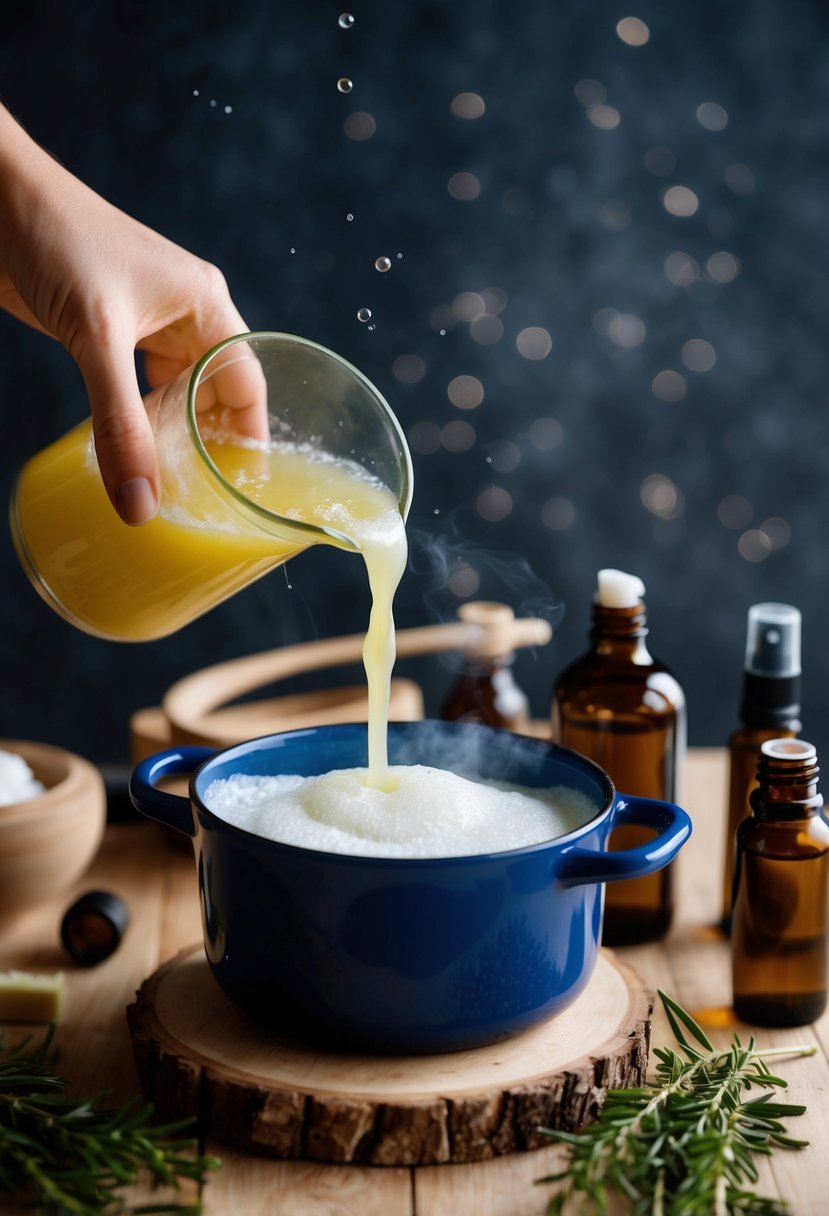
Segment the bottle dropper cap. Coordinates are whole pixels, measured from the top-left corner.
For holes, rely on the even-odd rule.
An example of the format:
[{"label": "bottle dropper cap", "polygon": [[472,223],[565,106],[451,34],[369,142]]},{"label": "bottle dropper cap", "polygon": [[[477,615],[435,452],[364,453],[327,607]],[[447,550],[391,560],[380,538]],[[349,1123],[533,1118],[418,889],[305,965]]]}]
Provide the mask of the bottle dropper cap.
[{"label": "bottle dropper cap", "polygon": [[509,656],[516,648],[521,647],[547,644],[552,636],[552,627],[546,620],[538,618],[516,618],[512,607],[506,604],[490,601],[471,601],[459,606],[458,615],[460,620],[476,627],[471,631],[469,640],[462,648],[469,657],[480,659],[496,659]]},{"label": "bottle dropper cap", "polygon": [[607,568],[598,571],[598,588],[595,601],[602,607],[609,608],[635,608],[641,601],[645,592],[644,582],[637,577],[619,570]]},{"label": "bottle dropper cap", "polygon": [[766,725],[798,716],[800,709],[801,642],[801,612],[791,605],[770,602],[752,605],[749,610],[744,668],[745,674],[744,692],[741,716],[748,725]]},{"label": "bottle dropper cap", "polygon": [[62,943],[67,952],[81,965],[92,966],[109,957],[119,946],[130,919],[129,908],[123,899],[113,892],[101,890],[93,890],[85,893],[68,908],[63,917],[60,929]]}]

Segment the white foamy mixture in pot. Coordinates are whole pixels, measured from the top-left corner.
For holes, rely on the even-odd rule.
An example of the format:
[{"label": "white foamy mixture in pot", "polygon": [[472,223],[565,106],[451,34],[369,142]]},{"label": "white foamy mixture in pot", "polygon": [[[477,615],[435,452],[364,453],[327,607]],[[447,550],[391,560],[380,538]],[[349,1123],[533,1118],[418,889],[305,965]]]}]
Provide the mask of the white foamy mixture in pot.
[{"label": "white foamy mixture in pot", "polygon": [[204,792],[204,804],[220,818],[261,837],[314,850],[362,856],[395,857],[450,857],[503,851],[535,844],[563,835],[584,824],[597,813],[598,807],[587,795],[566,786],[538,789],[481,783],[437,768],[416,765],[388,767],[386,788],[378,789],[366,784],[366,769],[335,770],[317,777],[236,775],[212,782]]}]

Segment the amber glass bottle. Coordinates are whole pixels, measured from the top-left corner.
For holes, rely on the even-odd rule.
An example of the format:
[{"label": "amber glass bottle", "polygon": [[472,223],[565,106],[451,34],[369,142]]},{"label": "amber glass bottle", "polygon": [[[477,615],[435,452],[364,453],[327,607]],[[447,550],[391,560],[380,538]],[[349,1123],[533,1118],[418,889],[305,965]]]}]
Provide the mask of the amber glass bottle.
[{"label": "amber glass bottle", "polygon": [[520,733],[528,727],[530,718],[528,697],[516,682],[513,672],[515,628],[516,623],[513,611],[509,606],[490,602],[476,602],[463,605],[458,612],[459,619],[481,626],[480,637],[461,656],[461,668],[442,705],[441,716],[444,720],[459,720],[474,721]]},{"label": "amber glass bottle", "polygon": [[[685,751],[686,725],[684,692],[671,672],[648,652],[644,587],[639,580],[616,571],[599,571],[599,590],[594,601],[590,650],[562,673],[554,692],[552,711],[552,739],[596,761],[610,776],[619,791],[633,795],[677,801],[680,770]],[[607,944],[626,944],[657,939],[669,929],[673,910],[673,869],[669,866],[648,877],[612,883],[607,885],[603,941]],[[619,849],[640,845],[653,836],[646,828],[626,827],[614,831],[609,847]]]},{"label": "amber glass bottle", "polygon": [[798,736],[800,729],[800,648],[801,614],[797,608],[786,604],[762,603],[750,607],[748,617],[743,693],[740,715],[741,725],[729,738],[728,816],[726,830],[723,882],[722,925],[727,932],[730,927],[735,835],[740,824],[750,813],[749,797],[757,784],[756,776],[761,744],[769,739]]},{"label": "amber glass bottle", "polygon": [[809,1023],[821,1015],[827,1003],[827,881],[829,877],[829,828],[819,812],[824,800],[818,791],[818,768],[815,747],[801,740],[783,738],[762,743],[758,771],[758,787],[751,795],[752,814],[740,824],[737,835],[732,932],[733,1001],[736,1014],[750,1024],[790,1026]]}]

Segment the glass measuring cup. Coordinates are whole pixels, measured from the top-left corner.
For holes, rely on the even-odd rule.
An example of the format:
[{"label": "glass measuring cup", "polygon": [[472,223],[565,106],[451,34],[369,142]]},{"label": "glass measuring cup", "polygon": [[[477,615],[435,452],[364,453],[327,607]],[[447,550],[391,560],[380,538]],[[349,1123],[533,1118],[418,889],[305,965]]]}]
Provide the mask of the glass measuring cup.
[{"label": "glass measuring cup", "polygon": [[[353,550],[355,545],[338,528],[336,510],[320,514],[319,499],[336,497],[338,476],[386,492],[405,519],[411,499],[413,469],[405,438],[387,402],[367,378],[338,355],[304,338],[273,332],[239,334],[217,345],[177,378],[144,398],[160,461],[161,506],[157,518],[138,528],[122,523],[107,497],[96,461],[90,419],[32,457],[18,474],[10,504],[10,527],[19,559],[39,594],[66,620],[88,633],[117,640],[144,641],[170,634],[312,544],[325,543]],[[240,395],[249,408],[237,408]]]}]

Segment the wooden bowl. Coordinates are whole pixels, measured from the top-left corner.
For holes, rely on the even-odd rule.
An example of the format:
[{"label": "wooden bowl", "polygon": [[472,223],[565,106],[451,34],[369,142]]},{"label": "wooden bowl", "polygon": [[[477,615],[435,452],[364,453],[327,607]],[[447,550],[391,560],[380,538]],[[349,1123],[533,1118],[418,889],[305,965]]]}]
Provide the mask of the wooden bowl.
[{"label": "wooden bowl", "polygon": [[33,799],[0,807],[0,924],[7,924],[25,913],[66,893],[89,866],[101,843],[106,821],[106,799],[103,779],[96,768],[78,755],[57,747],[36,742],[0,739],[0,750],[19,754],[27,762],[35,777],[46,787],[44,793]]}]

